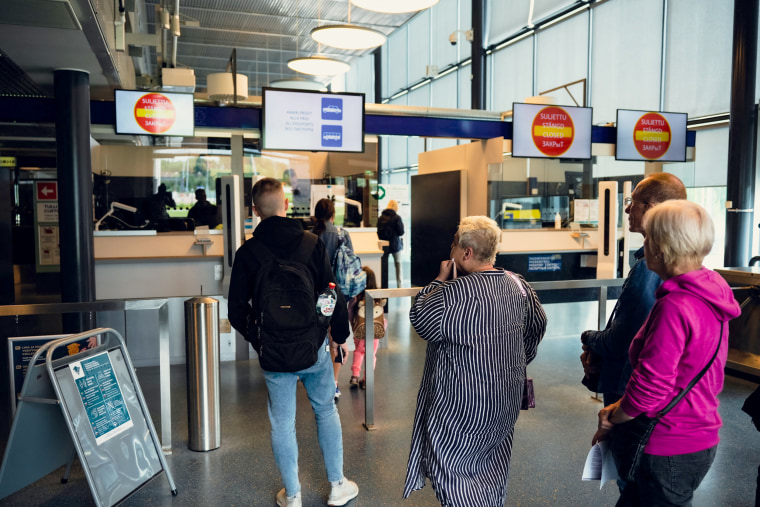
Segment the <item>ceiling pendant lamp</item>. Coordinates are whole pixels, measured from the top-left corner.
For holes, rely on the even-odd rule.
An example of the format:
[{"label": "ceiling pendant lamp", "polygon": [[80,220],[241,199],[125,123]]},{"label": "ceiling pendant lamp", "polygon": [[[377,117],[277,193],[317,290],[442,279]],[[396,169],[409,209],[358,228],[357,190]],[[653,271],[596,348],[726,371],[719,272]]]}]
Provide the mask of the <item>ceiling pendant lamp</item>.
[{"label": "ceiling pendant lamp", "polygon": [[340,25],[327,25],[314,28],[311,32],[311,36],[316,42],[337,48],[351,50],[360,50],[372,48],[382,45],[386,41],[386,37],[383,33],[373,29],[349,24],[344,24]]},{"label": "ceiling pendant lamp", "polygon": [[295,78],[274,80],[269,83],[269,87],[275,88],[298,89],[318,91],[324,92],[327,91],[327,87],[323,84],[317,81],[313,80],[294,77]]},{"label": "ceiling pendant lamp", "polygon": [[346,72],[350,69],[350,65],[342,61],[324,56],[314,55],[316,56],[294,58],[288,61],[287,66],[294,71],[317,76],[327,76],[341,74]]},{"label": "ceiling pendant lamp", "polygon": [[417,11],[429,8],[438,3],[439,0],[350,0],[354,5],[364,9],[376,12],[397,14]]}]

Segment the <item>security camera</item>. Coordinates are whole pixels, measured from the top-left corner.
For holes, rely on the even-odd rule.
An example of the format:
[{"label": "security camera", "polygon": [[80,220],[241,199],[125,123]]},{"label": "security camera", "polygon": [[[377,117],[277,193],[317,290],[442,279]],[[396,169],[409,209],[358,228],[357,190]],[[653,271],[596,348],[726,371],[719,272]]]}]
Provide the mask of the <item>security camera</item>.
[{"label": "security camera", "polygon": [[455,46],[457,43],[457,34],[458,33],[454,32],[449,35],[449,41],[452,46]]}]

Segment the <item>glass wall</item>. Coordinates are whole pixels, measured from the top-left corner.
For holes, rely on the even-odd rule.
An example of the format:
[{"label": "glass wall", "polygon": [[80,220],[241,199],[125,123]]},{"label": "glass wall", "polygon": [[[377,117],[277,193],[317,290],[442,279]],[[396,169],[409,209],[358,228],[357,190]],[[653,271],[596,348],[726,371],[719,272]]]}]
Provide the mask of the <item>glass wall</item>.
[{"label": "glass wall", "polygon": [[[611,0],[595,3],[567,0],[486,0],[485,48],[487,53],[487,81],[486,102],[491,111],[510,112],[513,103],[538,94],[550,94],[562,104],[592,106],[594,125],[615,124],[617,108],[687,112],[690,118],[729,112],[733,4],[706,0]],[[556,161],[508,160],[492,170],[488,188],[493,214],[503,216],[503,199],[550,199],[561,193],[568,201],[558,200],[563,220],[572,219],[572,196],[593,199],[597,181],[607,179],[639,181],[648,170],[672,171],[685,181],[691,198],[710,209],[722,236],[725,223],[724,201],[727,157],[727,124],[697,131],[694,162],[648,167],[643,163],[614,161],[614,154],[596,156],[592,162],[564,164]],[[458,44],[452,47],[447,41],[451,32],[471,29],[471,3],[467,0],[441,0],[436,6],[416,16],[382,48],[382,100],[388,103],[404,103],[400,94],[420,85],[406,98],[408,104],[418,104],[429,98],[430,107],[469,108],[470,86],[469,58],[471,45],[459,34]],[[433,139],[426,141],[388,138],[384,144],[383,179],[405,168],[411,172],[419,149],[434,150],[467,140]],[[457,72],[425,81],[426,75],[422,66],[455,67]],[[431,43],[418,46],[413,33],[430,33]],[[717,266],[723,251],[712,252]],[[542,209],[554,209],[546,202],[542,203]],[[541,223],[554,223],[543,215]],[[756,87],[760,98],[760,79]]]}]

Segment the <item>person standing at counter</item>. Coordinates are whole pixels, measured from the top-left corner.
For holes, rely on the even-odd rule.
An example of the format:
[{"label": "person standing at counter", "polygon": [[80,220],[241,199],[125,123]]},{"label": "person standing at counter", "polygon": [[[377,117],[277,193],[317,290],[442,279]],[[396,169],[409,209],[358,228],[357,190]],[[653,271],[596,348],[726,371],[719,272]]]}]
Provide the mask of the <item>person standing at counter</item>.
[{"label": "person standing at counter", "polygon": [[[296,436],[296,392],[299,379],[306,390],[316,418],[318,439],[331,488],[327,504],[332,506],[343,505],[358,495],[358,486],[343,476],[343,444],[341,422],[335,405],[331,355],[327,350],[327,338],[317,330],[317,345],[306,341],[287,344],[287,354],[273,342],[268,344],[270,352],[268,361],[293,361],[297,357],[311,357],[312,346],[316,347],[316,363],[293,372],[286,364],[271,371],[262,368],[268,392],[268,410],[271,426],[272,447],[275,460],[285,486],[276,496],[276,505],[298,507],[302,505],[298,466],[298,446]],[[239,248],[235,256],[228,295],[228,313],[231,325],[253,345],[263,365],[259,323],[256,300],[262,296],[256,292],[257,275],[262,268],[257,250],[266,248],[278,259],[288,259],[300,253],[302,243],[309,235],[315,242],[306,266],[312,280],[315,306],[318,293],[335,280],[323,243],[310,233],[304,232],[300,221],[286,218],[288,203],[281,183],[273,178],[264,178],[255,184],[252,191],[253,211],[261,220],[252,237]],[[350,331],[345,301],[339,291],[331,321],[333,354],[341,347],[345,358],[347,351],[345,343]],[[316,306],[309,308],[316,313]]]},{"label": "person standing at counter", "polygon": [[206,191],[202,188],[198,188],[195,192],[196,199],[197,201],[189,211],[187,217],[193,220],[196,226],[207,226],[211,229],[215,228],[218,224],[217,215],[217,206],[210,203],[207,199]]},{"label": "person standing at counter", "polygon": [[[644,258],[644,247],[634,253],[635,262],[628,275],[614,309],[605,329],[584,331],[581,336],[583,351],[581,358],[586,374],[583,382],[592,391],[602,393],[605,406],[615,402],[622,396],[631,374],[631,367],[628,357],[628,350],[634,336],[645,320],[655,301],[655,292],[662,282],[659,276],[648,268]],[[686,199],[686,190],[682,180],[669,173],[656,173],[645,178],[636,186],[630,198],[624,199],[625,211],[628,215],[629,231],[644,234],[643,221],[645,214],[657,204],[673,199]],[[588,381],[594,377],[598,378],[598,382]]]},{"label": "person standing at counter", "polygon": [[404,226],[401,217],[397,214],[398,210],[398,203],[394,200],[389,200],[387,207],[378,219],[377,226],[377,233],[380,240],[389,241],[389,246],[383,248],[383,253],[382,262],[384,267],[387,267],[387,262],[389,254],[393,255],[395,267],[397,289],[402,287],[401,276],[401,270],[400,253],[403,248],[403,243],[400,237],[404,235]]},{"label": "person standing at counter", "polygon": [[546,331],[546,315],[534,291],[522,277],[493,266],[502,233],[496,222],[484,215],[463,218],[452,243],[450,259],[441,262],[438,276],[419,292],[410,311],[410,320],[418,335],[428,342],[423,375],[417,400],[410,454],[403,496],[407,499],[413,491],[424,487],[426,478],[430,479],[438,500],[445,506],[503,506],[506,496],[514,426],[520,411],[527,365],[536,357],[538,345]]}]

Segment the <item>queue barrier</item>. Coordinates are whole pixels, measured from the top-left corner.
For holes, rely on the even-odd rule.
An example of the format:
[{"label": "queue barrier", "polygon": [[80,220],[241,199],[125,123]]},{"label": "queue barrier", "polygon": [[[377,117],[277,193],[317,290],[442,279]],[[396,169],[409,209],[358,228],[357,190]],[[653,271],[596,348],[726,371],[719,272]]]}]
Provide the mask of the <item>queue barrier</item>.
[{"label": "queue barrier", "polygon": [[[45,304],[13,305],[0,306],[0,317],[40,316],[76,313],[96,314],[100,312],[120,311],[125,312],[136,311],[157,311],[158,319],[159,375],[160,393],[160,413],[162,450],[164,454],[171,454],[172,450],[171,423],[170,350],[169,335],[169,319],[168,298],[158,299],[112,300],[102,300],[90,302],[57,303]],[[12,399],[10,403],[15,403],[16,399]]]},{"label": "queue barrier", "polygon": [[[552,290],[581,289],[598,289],[598,329],[603,329],[607,323],[606,309],[609,287],[621,287],[626,279],[620,278],[614,279],[600,279],[578,280],[535,282],[528,282],[536,292]],[[366,385],[365,408],[365,418],[364,427],[370,431],[376,429],[374,403],[375,399],[374,388],[374,369],[372,365],[372,354],[367,353],[364,359]],[[408,297],[414,297],[421,290],[420,286],[415,288],[379,289],[365,290],[366,308],[372,308],[374,304],[374,299]],[[372,326],[366,326],[367,332],[365,338],[368,343],[372,343],[374,330]]]}]

